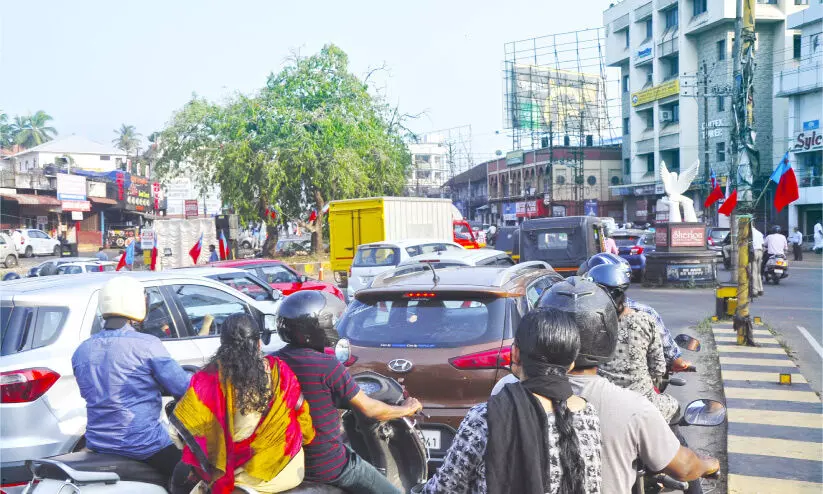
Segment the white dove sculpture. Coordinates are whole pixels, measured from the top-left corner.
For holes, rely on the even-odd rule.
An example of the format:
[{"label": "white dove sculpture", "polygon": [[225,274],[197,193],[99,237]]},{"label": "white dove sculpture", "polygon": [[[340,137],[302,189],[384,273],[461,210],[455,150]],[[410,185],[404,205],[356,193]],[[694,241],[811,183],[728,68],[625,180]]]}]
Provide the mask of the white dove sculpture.
[{"label": "white dove sculpture", "polygon": [[[667,196],[661,200],[669,206],[669,223],[690,222],[698,222],[697,217],[694,209],[693,200],[683,195],[688,189],[694,179],[697,175],[699,168],[699,160],[696,160],[690,167],[680,174],[668,170],[664,161],[660,162],[660,177],[663,183],[665,192]],[[680,209],[681,205],[683,210],[682,220]]]}]

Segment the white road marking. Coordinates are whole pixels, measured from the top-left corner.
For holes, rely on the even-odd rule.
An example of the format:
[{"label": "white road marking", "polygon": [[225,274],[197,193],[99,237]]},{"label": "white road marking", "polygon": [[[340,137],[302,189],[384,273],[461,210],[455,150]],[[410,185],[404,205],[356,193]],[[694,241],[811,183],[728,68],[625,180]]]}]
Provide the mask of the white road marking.
[{"label": "white road marking", "polygon": [[802,335],[808,340],[812,347],[818,354],[823,359],[823,348],[810,334],[805,328],[801,326],[797,326],[797,328]]}]

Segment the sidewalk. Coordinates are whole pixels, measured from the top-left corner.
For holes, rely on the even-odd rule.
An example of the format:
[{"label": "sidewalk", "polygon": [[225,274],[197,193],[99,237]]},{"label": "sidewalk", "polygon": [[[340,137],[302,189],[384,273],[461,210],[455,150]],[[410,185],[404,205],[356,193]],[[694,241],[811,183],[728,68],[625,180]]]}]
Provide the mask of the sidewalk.
[{"label": "sidewalk", "polygon": [[[776,339],[765,329],[755,329],[755,340],[760,347],[738,346],[732,324],[721,322],[712,326],[719,357],[723,384],[728,410],[728,493],[823,493],[823,404]],[[778,383],[780,373],[791,373],[792,385],[782,385]]]}]

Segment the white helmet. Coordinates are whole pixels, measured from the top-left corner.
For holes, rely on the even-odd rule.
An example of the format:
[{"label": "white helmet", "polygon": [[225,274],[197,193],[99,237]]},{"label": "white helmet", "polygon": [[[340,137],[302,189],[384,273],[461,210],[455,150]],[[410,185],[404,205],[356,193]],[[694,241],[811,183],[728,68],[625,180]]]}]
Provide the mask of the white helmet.
[{"label": "white helmet", "polygon": [[145,292],[142,284],[132,277],[124,276],[117,276],[108,281],[102,288],[100,296],[100,312],[104,318],[115,317],[122,317],[134,321],[143,321],[146,316],[146,311]]}]

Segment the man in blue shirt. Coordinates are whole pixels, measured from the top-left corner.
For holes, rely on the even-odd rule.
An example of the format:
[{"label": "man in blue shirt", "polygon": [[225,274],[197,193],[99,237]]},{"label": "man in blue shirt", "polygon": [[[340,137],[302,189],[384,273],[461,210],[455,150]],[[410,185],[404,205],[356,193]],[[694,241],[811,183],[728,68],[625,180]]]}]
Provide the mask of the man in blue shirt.
[{"label": "man in blue shirt", "polygon": [[105,284],[100,293],[100,308],[104,321],[104,329],[79,345],[72,358],[73,371],[87,409],[86,446],[94,452],[119,455],[145,462],[170,478],[182,454],[173,444],[164,425],[159,420],[162,408],[162,394],[164,390],[177,398],[185,393],[191,377],[171,356],[157,337],[136,331],[132,324],[142,322],[146,316],[145,291],[138,281],[127,276],[118,276]]}]

